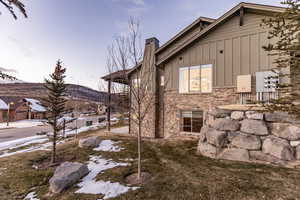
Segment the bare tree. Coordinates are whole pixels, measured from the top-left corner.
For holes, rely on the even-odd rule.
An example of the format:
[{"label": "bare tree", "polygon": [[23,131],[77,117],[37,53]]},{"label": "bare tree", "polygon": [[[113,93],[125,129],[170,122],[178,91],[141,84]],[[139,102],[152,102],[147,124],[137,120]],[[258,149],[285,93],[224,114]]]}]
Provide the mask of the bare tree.
[{"label": "bare tree", "polygon": [[[15,13],[14,8],[16,8],[20,10],[20,11],[24,16],[26,18],[28,17],[25,9],[25,5],[21,2],[23,1],[17,0],[0,0],[0,2],[11,14],[14,18],[15,19],[17,19],[17,15]],[[0,13],[1,15],[1,11]]]}]

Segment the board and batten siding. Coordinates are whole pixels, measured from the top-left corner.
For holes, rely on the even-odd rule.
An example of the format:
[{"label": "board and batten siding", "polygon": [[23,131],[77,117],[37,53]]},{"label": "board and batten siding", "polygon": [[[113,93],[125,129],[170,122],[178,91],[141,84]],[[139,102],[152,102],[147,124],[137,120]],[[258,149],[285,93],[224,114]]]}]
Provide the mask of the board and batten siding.
[{"label": "board and batten siding", "polygon": [[244,25],[239,27],[239,16],[235,16],[233,17],[223,24],[218,26],[215,30],[210,31],[204,38],[200,39],[170,59],[165,65],[165,75],[168,80],[167,88],[173,90],[178,90],[179,84],[179,68],[181,67],[198,65],[203,64],[213,64],[213,87],[227,87],[236,85],[236,79],[237,75],[255,74],[255,72],[268,70],[274,67],[273,64],[274,60],[262,47],[269,43],[267,30],[260,26],[264,16],[252,13],[246,13],[244,17]]}]

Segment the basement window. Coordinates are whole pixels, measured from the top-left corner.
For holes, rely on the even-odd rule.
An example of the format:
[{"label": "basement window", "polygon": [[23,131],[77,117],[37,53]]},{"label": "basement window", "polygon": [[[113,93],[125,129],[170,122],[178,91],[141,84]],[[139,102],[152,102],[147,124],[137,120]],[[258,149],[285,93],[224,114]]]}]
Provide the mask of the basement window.
[{"label": "basement window", "polygon": [[181,114],[181,128],[180,128],[182,132],[199,133],[203,125],[203,112],[201,111],[182,111]]}]

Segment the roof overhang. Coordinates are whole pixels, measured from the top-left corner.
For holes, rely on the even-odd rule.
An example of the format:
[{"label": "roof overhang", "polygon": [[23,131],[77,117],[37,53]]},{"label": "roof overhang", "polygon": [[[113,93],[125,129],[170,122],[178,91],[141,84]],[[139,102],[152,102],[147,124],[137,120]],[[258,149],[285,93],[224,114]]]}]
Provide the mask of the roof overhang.
[{"label": "roof overhang", "polygon": [[[208,26],[193,37],[191,37],[188,41],[183,44],[179,46],[164,57],[161,59],[157,61],[157,65],[160,65],[167,61],[176,54],[188,46],[196,40],[200,39],[201,37],[206,36],[209,32],[213,30],[219,25],[223,23],[242,9],[244,9],[247,11],[245,12],[250,11],[263,14],[272,16],[273,15],[277,13],[281,13],[285,11],[284,7],[273,6],[257,4],[250,3],[246,3],[242,2],[227,12]],[[159,54],[159,49],[155,54]]]}]

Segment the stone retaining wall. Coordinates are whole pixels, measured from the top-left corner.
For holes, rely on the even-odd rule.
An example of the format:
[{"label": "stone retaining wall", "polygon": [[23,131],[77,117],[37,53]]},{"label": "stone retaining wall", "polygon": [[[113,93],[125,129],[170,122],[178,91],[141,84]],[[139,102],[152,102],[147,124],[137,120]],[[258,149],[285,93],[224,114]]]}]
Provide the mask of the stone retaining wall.
[{"label": "stone retaining wall", "polygon": [[262,162],[285,166],[289,164],[296,163],[297,160],[300,160],[300,123],[285,113],[280,112],[272,113],[264,113],[257,111],[216,109],[207,113],[205,121],[205,125],[201,130],[200,138],[197,150],[199,154],[212,158],[233,160],[251,162]]}]

